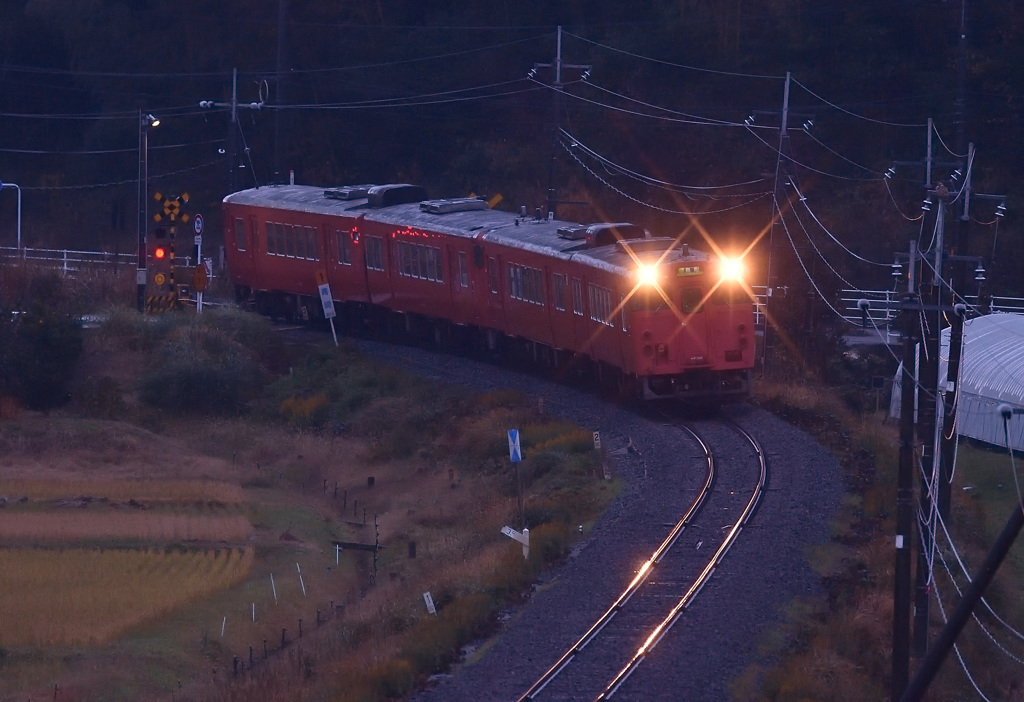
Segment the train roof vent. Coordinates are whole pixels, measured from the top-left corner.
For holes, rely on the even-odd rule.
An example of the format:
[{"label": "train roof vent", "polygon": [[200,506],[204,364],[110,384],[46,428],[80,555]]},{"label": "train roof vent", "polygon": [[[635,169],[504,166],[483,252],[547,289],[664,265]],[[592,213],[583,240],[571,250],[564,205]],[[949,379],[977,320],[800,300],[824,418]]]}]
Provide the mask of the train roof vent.
[{"label": "train roof vent", "polygon": [[560,227],[557,230],[557,235],[563,239],[572,240],[581,240],[586,239],[588,227],[582,225],[570,225],[566,226]]},{"label": "train roof vent", "polygon": [[375,186],[371,184],[366,184],[362,185],[350,185],[326,189],[324,191],[324,196],[329,199],[346,200],[350,200],[366,198],[370,189]]},{"label": "train roof vent", "polygon": [[368,192],[368,205],[372,208],[377,208],[409,203],[419,202],[425,200],[427,196],[425,188],[419,186],[407,184],[391,184],[387,185],[379,185],[371,187]]},{"label": "train roof vent", "polygon": [[464,198],[451,198],[425,201],[420,203],[420,210],[434,214],[442,214],[456,212],[480,210],[488,209],[488,205],[486,201],[473,197],[466,197]]},{"label": "train roof vent", "polygon": [[625,253],[631,252],[638,253],[653,251],[677,250],[684,256],[689,256],[689,251],[688,244],[676,241],[675,239],[668,237],[658,237],[656,238],[651,238],[627,240],[620,240],[616,241],[616,245],[619,250]]},{"label": "train roof vent", "polygon": [[649,232],[642,227],[629,223],[603,223],[589,226],[586,230],[586,238],[588,248],[610,245],[620,240],[632,240],[650,238]]}]

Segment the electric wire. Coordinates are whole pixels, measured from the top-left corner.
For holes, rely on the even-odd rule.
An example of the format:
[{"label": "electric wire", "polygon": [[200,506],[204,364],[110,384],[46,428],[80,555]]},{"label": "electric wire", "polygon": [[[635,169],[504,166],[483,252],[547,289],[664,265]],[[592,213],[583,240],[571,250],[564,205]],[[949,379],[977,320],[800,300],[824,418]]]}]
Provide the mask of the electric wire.
[{"label": "electric wire", "polygon": [[484,94],[433,100],[429,98],[441,98],[470,92],[502,87],[525,81],[524,77],[489,84],[407,96],[354,101],[339,103],[304,103],[273,105],[264,105],[265,109],[291,110],[306,109],[358,109],[401,106],[415,106],[427,104],[442,104],[463,102],[468,100],[502,96],[534,91],[538,89],[530,87],[520,90]]},{"label": "electric wire", "polygon": [[[645,113],[616,106],[559,89],[530,77],[530,80],[547,89],[559,92],[578,101],[625,114],[679,124],[691,124],[703,126],[734,127],[741,127],[748,126],[741,123],[734,123],[719,121],[711,121],[704,119],[686,119],[670,116]],[[666,111],[671,111],[664,108],[657,108]]]},{"label": "electric wire", "polygon": [[598,85],[591,80],[588,79],[579,81],[588,86],[627,101],[635,103],[646,107],[664,111],[674,115],[691,119],[705,121],[710,124],[718,124],[728,126],[740,126],[740,124],[734,120],[721,120],[683,112],[650,103],[624,95]]},{"label": "electric wire", "polygon": [[[987,696],[982,692],[977,683],[971,674],[961,653],[958,645],[954,643],[953,648],[959,662],[969,682],[980,697],[986,702],[991,702]],[[944,623],[948,623],[948,617],[942,602],[939,590],[936,583],[933,586],[940,611]]]},{"label": "electric wire", "polygon": [[[138,184],[138,177],[134,176],[128,179],[99,183],[55,186],[24,186],[20,189],[26,191],[62,191],[112,187],[129,184]],[[223,157],[196,165],[148,176],[150,181],[156,181],[185,173],[192,172],[218,164],[223,163]]]},{"label": "electric wire", "polygon": [[[12,149],[0,147],[0,153],[14,153],[18,154],[71,156],[82,155],[102,155],[126,153],[138,153],[138,147],[114,149],[104,149],[73,151],[62,151],[27,149]],[[204,146],[225,143],[223,138],[199,142],[192,142],[164,145],[152,145],[147,148],[151,151],[168,150],[196,146]]]},{"label": "electric wire", "polygon": [[819,139],[807,129],[803,129],[802,132],[813,141],[824,149],[837,157],[858,168],[880,177],[885,174],[869,167],[861,165],[830,147]]},{"label": "electric wire", "polygon": [[[814,241],[800,217],[798,213],[794,207],[791,211],[800,226],[813,250],[824,263],[831,272],[849,288],[856,288],[856,286],[845,278],[829,261]],[[797,189],[797,196],[801,195]],[[797,187],[793,183],[793,188]]]},{"label": "electric wire", "polygon": [[[646,184],[653,185],[692,196],[688,191],[722,190],[754,185],[765,182],[766,178],[762,178],[731,184],[716,186],[702,186],[675,184],[638,173],[610,160],[589,147],[562,127],[559,131],[562,136],[571,141],[571,147],[580,149],[603,164],[608,168]],[[749,197],[750,193],[740,193],[738,194],[723,194],[716,197]],[[706,197],[714,198],[717,196],[710,195]]]},{"label": "electric wire", "polygon": [[589,174],[608,188],[619,195],[631,201],[653,210],[671,214],[694,215],[715,214],[741,208],[750,205],[767,196],[770,193],[754,194],[746,202],[713,210],[691,211],[672,209],[658,206],[635,197],[612,184],[584,163],[579,157],[567,144],[560,140],[559,144],[569,155],[575,161]]},{"label": "electric wire", "polygon": [[932,131],[935,135],[945,150],[952,156],[959,159],[966,158],[968,154],[958,154],[951,150],[947,144],[946,144],[937,128],[933,121],[932,125]]},{"label": "electric wire", "polygon": [[[888,268],[892,264],[875,262],[865,258],[854,252],[844,245],[820,220],[809,207],[806,196],[801,193],[794,179],[790,177],[789,182],[796,191],[800,202],[818,225],[826,235],[849,255],[862,262],[873,265]],[[850,285],[851,288],[856,288],[857,286]]]},{"label": "electric wire", "polygon": [[784,76],[735,72],[725,71],[681,64],[645,56],[597,42],[563,30],[563,35],[572,37],[581,41],[603,49],[635,58],[662,65],[705,73],[735,77],[762,79],[785,80]]},{"label": "electric wire", "polygon": [[867,182],[875,180],[877,178],[859,178],[831,173],[817,169],[795,159],[790,155],[782,153],[778,147],[771,144],[752,131],[751,125],[742,125],[765,146],[777,154],[777,157],[783,159],[788,162],[801,167],[810,172],[816,173],[824,176],[843,180],[859,182]]},{"label": "electric wire", "polygon": [[927,123],[922,124],[916,123],[899,123],[876,119],[850,111],[828,100],[810,89],[795,78],[791,78],[792,82],[800,87],[809,94],[823,103],[839,111],[856,118],[866,121],[887,126],[914,128],[928,127]]},{"label": "electric wire", "polygon": [[924,216],[923,210],[917,217],[911,217],[905,214],[904,214],[892,191],[890,185],[889,179],[882,177],[889,197],[898,213],[907,221],[914,221],[923,220]]}]

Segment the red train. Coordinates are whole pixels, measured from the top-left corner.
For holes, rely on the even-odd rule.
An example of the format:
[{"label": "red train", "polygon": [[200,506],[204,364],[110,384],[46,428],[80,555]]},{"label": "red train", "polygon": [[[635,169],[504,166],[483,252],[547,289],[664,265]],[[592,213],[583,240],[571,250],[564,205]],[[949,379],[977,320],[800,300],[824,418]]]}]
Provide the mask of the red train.
[{"label": "red train", "polygon": [[267,315],[294,318],[323,318],[318,285],[327,282],[342,325],[370,325],[447,344],[475,344],[488,351],[517,351],[554,368],[591,368],[601,380],[643,399],[686,398],[721,401],[746,395],[755,353],[753,304],[745,286],[728,259],[698,251],[673,238],[653,237],[640,226],[622,223],[584,225],[490,209],[486,201],[475,198],[430,200],[422,187],[400,184],[331,188],[296,185],[265,186],[231,194],[223,200],[226,259],[237,297]]}]

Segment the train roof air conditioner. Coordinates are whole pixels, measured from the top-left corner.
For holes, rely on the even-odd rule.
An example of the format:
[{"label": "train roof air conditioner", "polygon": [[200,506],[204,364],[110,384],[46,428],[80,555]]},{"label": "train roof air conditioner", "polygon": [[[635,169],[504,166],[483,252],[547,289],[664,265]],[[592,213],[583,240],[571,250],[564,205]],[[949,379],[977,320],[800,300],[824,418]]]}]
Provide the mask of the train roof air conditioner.
[{"label": "train roof air conditioner", "polygon": [[594,247],[610,245],[620,240],[632,240],[650,238],[650,233],[641,226],[629,223],[603,223],[589,226],[586,231],[587,247]]},{"label": "train roof air conditioner", "polygon": [[473,197],[467,197],[463,198],[453,198],[432,200],[421,202],[420,209],[423,211],[434,214],[442,214],[456,212],[482,210],[488,209],[488,205],[486,201]]},{"label": "train roof air conditioner", "polygon": [[689,248],[687,243],[679,242],[676,239],[668,237],[654,237],[650,238],[626,240],[625,239],[616,241],[617,248],[624,253],[640,253],[654,251],[659,251],[676,250],[683,256],[689,256]]},{"label": "train roof air conditioner", "polygon": [[362,185],[350,185],[333,188],[324,189],[324,196],[329,199],[344,200],[352,200],[366,198],[371,188],[376,187],[371,184],[366,184]]},{"label": "train roof air conditioner", "polygon": [[378,208],[401,204],[420,202],[427,198],[426,190],[421,186],[406,184],[389,184],[370,187],[367,195],[369,208]]}]

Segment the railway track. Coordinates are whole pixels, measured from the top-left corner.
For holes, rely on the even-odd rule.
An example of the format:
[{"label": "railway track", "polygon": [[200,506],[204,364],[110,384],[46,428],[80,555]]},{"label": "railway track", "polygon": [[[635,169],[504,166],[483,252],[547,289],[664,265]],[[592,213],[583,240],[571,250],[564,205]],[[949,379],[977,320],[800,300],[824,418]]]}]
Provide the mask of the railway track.
[{"label": "railway track", "polygon": [[[622,689],[666,634],[674,626],[711,578],[752,516],[765,491],[769,468],[757,440],[732,420],[700,422],[701,434],[688,425],[679,425],[701,449],[706,472],[703,486],[654,552],[645,560],[622,593],[576,642],[517,700],[521,702],[544,699],[611,699]],[[681,538],[688,529],[697,532],[697,536],[681,544]],[[752,451],[753,461],[739,457]],[[714,445],[721,456],[716,462]]]}]

